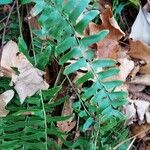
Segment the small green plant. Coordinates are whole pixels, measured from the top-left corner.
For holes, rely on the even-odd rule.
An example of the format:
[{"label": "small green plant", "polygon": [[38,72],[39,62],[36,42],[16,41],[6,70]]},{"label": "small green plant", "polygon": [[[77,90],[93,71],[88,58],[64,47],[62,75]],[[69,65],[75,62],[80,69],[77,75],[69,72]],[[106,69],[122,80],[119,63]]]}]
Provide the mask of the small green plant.
[{"label": "small green plant", "polygon": [[[33,57],[29,55],[26,44],[22,36],[19,39],[19,45],[20,49],[29,60],[33,64],[41,70],[45,70],[45,66],[49,63],[52,63],[52,58],[54,58],[62,68],[64,68],[63,74],[59,74],[68,80],[77,97],[73,104],[74,113],[76,114],[77,122],[77,130],[80,130],[82,136],[81,136],[74,141],[64,139],[63,135],[67,134],[60,131],[56,125],[56,122],[66,120],[72,116],[52,116],[53,112],[56,106],[62,105],[67,98],[64,98],[56,101],[56,96],[61,90],[63,81],[59,87],[56,83],[52,88],[45,91],[41,91],[33,96],[26,99],[23,105],[19,105],[17,94],[7,108],[11,112],[5,117],[0,120],[0,147],[5,150],[14,149],[12,150],[22,149],[31,150],[66,149],[82,149],[91,150],[102,149],[106,150],[111,149],[118,144],[126,139],[128,135],[128,131],[124,125],[125,117],[121,112],[121,108],[126,102],[126,93],[122,91],[115,91],[116,87],[120,86],[123,82],[116,80],[110,81],[106,79],[118,74],[119,70],[116,65],[116,60],[104,59],[99,60],[94,58],[94,54],[90,47],[90,46],[98,41],[103,40],[107,35],[109,31],[107,30],[103,30],[94,35],[86,36],[83,33],[89,22],[93,20],[100,12],[97,10],[87,10],[86,13],[82,13],[90,3],[90,0],[86,0],[82,1],[78,0],[69,0],[65,2],[61,0],[20,0],[20,5],[27,5],[32,2],[34,3],[31,15],[38,16],[38,21],[41,26],[41,30],[30,30],[32,41],[31,45],[35,52]],[[0,85],[1,92],[7,89],[10,89],[9,84],[9,79],[1,78]],[[80,77],[76,77],[78,78],[74,83],[71,79],[72,75],[84,67],[87,71]],[[57,138],[61,139],[63,146],[58,145],[56,141]],[[91,81],[91,86],[81,86],[87,82]],[[126,149],[126,145],[122,144],[118,149]],[[84,36],[81,40],[77,35],[77,33]],[[41,40],[43,37],[47,37],[46,41]],[[82,14],[82,18],[78,19],[81,14]],[[44,48],[41,46],[44,42]],[[49,59],[48,55],[51,55],[50,60]],[[69,65],[67,63],[71,61]]]}]

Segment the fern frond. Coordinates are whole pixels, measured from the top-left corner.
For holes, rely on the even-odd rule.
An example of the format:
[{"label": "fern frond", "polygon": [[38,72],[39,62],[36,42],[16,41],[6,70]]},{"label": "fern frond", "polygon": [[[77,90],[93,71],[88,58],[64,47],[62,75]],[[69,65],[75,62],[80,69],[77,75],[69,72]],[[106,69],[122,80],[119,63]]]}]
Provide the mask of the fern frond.
[{"label": "fern frond", "polygon": [[[99,12],[96,10],[89,10],[88,7],[90,0],[69,0],[66,2],[59,0],[22,0],[23,4],[30,2],[36,3],[31,12],[31,17],[39,14],[39,22],[41,26],[41,30],[39,30],[37,35],[48,37],[48,42],[46,46],[50,50],[44,50],[44,53],[39,53],[37,47],[37,55],[43,55],[38,61],[39,62],[44,59],[47,61],[42,64],[39,63],[38,67],[41,68],[46,65],[48,59],[47,55],[50,55],[52,48],[54,51],[53,56],[57,59],[60,65],[65,66],[64,74],[69,81],[69,75],[75,73],[83,68],[87,68],[82,77],[78,77],[74,84],[81,85],[88,81],[92,81],[91,86],[82,87],[80,92],[76,92],[78,99],[73,105],[74,110],[82,120],[83,124],[80,131],[84,134],[89,133],[93,136],[89,136],[85,139],[79,138],[73,144],[63,138],[63,133],[59,131],[54,122],[66,120],[72,116],[60,117],[62,116],[51,116],[52,110],[58,105],[64,102],[64,99],[58,102],[51,103],[54,95],[58,93],[61,87],[55,87],[32,97],[27,99],[23,106],[20,106],[17,101],[17,97],[12,105],[8,106],[8,110],[10,110],[10,114],[6,117],[1,119],[0,134],[0,144],[1,148],[6,149],[12,148],[15,149],[33,149],[46,150],[49,148],[61,149],[55,142],[54,140],[57,136],[63,142],[64,146],[70,149],[73,148],[85,148],[83,142],[85,141],[89,145],[88,149],[112,149],[114,145],[122,141],[126,136],[122,137],[119,133],[126,135],[127,131],[124,126],[125,117],[120,110],[122,105],[126,103],[126,93],[121,91],[117,91],[114,89],[123,83],[121,81],[113,80],[109,80],[119,72],[115,61],[110,59],[100,60],[95,59],[93,51],[88,47],[105,38],[109,31],[105,30],[99,32],[99,33],[86,37],[78,38],[77,33],[82,35],[88,23],[96,17]],[[73,59],[71,64],[67,63]],[[92,127],[92,131],[89,131],[90,127]],[[121,128],[117,128],[119,124]]]}]

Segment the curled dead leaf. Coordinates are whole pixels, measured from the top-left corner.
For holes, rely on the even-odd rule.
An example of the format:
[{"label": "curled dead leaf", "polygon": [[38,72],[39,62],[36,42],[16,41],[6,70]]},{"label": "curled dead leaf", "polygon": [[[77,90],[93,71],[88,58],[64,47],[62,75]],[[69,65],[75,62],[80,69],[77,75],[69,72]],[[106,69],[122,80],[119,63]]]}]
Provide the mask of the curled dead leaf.
[{"label": "curled dead leaf", "polygon": [[9,41],[3,48],[3,51],[1,61],[1,67],[11,70],[12,70],[11,67],[15,67],[17,63],[17,55],[16,55],[19,51],[17,44],[13,41]]},{"label": "curled dead leaf", "polygon": [[[12,41],[9,41],[4,47],[2,55],[1,66],[3,68],[7,68],[4,70],[7,70],[10,76],[11,73],[12,82],[13,82],[15,86],[14,87],[18,94],[21,102],[22,104],[26,98],[26,97],[34,95],[37,91],[41,90],[45,90],[48,89],[49,85],[44,81],[42,76],[46,73],[34,67],[27,59],[24,55],[19,53],[18,47],[16,43]],[[19,73],[19,75],[15,74],[11,67],[14,67],[18,69]],[[4,72],[3,70],[2,72]]]},{"label": "curled dead leaf", "polygon": [[146,64],[147,65],[142,66],[140,69],[140,73],[149,74],[150,74],[150,46],[149,46],[146,44],[138,40],[136,41],[131,40],[129,41],[130,45],[130,49],[128,53],[130,57],[131,56],[133,58],[141,60],[144,60]]},{"label": "curled dead leaf", "polygon": [[6,106],[10,101],[13,97],[14,95],[14,91],[13,90],[10,90],[6,91],[0,95],[0,117],[3,117],[7,115],[9,111],[5,109]]},{"label": "curled dead leaf", "polygon": [[132,124],[136,121],[140,124],[146,123],[150,123],[149,120],[150,120],[149,116],[150,118],[150,102],[142,100],[129,100],[129,103],[123,107],[123,111],[127,117],[128,119],[127,123],[128,125]]},{"label": "curled dead leaf", "polygon": [[120,70],[119,74],[118,75],[118,79],[122,81],[126,81],[126,80],[128,76],[134,68],[135,66],[134,67],[134,62],[131,60],[130,60],[126,57],[122,58],[119,58],[118,61],[120,64],[119,68]]},{"label": "curled dead leaf", "polygon": [[145,74],[143,75],[137,76],[129,83],[139,84],[147,86],[150,86],[150,74]]}]

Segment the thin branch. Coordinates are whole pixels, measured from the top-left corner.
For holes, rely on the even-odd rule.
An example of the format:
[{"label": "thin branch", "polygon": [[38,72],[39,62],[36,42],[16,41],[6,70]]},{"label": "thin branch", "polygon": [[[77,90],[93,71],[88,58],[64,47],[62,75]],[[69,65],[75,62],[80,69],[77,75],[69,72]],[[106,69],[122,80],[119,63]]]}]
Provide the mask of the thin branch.
[{"label": "thin branch", "polygon": [[22,24],[20,15],[19,8],[18,0],[17,1],[16,3],[17,7],[17,11],[19,23],[19,29],[21,38],[23,38],[22,31]]},{"label": "thin branch", "polygon": [[5,37],[7,26],[9,22],[10,17],[15,6],[16,2],[16,0],[15,0],[11,8],[7,18],[6,21],[5,26],[3,31],[2,40],[2,44],[0,50],[0,67],[1,65],[1,61],[3,50],[4,45]]}]

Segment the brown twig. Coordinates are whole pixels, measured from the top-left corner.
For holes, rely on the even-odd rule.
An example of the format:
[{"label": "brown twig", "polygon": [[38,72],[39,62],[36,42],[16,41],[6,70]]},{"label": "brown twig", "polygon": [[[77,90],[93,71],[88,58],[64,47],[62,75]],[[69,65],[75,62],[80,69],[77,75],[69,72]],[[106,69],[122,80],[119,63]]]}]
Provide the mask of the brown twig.
[{"label": "brown twig", "polygon": [[9,22],[10,17],[15,6],[16,2],[16,0],[15,0],[11,8],[7,18],[6,21],[5,26],[3,31],[2,40],[2,44],[0,48],[0,67],[1,65],[1,61],[3,50],[4,45],[5,37],[7,26]]},{"label": "brown twig", "polygon": [[150,128],[149,128],[145,130],[140,132],[137,134],[123,141],[114,147],[113,150],[117,150],[121,145],[131,140],[144,133],[145,132],[149,131],[150,129]]}]

